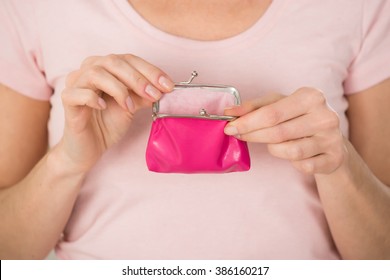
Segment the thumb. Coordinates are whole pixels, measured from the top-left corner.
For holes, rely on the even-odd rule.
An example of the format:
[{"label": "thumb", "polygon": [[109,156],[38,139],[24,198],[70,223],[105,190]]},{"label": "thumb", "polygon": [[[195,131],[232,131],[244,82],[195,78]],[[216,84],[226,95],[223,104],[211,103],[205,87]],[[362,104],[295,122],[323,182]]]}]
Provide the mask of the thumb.
[{"label": "thumb", "polygon": [[270,94],[268,94],[257,98],[252,100],[245,101],[240,105],[232,107],[226,108],[225,107],[224,114],[230,116],[235,116],[239,117],[247,114],[262,107],[276,102],[280,100],[281,99],[285,98],[285,96],[280,94],[274,93]]}]

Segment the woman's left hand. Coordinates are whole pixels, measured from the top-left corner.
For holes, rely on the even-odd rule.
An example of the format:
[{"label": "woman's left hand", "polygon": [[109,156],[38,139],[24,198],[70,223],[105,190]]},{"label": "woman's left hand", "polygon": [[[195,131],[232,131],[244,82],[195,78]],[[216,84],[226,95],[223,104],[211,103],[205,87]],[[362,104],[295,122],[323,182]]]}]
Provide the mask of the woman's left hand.
[{"label": "woman's left hand", "polygon": [[225,127],[225,133],[236,137],[244,141],[262,143],[267,144],[269,152],[276,157],[289,160],[299,170],[311,174],[321,173],[329,174],[336,170],[344,162],[346,151],[344,138],[340,130],[338,115],[328,105],[323,93],[313,88],[300,88],[289,96],[274,94],[261,97],[244,103],[240,106],[226,109],[225,114],[240,117],[236,120],[231,122]]}]

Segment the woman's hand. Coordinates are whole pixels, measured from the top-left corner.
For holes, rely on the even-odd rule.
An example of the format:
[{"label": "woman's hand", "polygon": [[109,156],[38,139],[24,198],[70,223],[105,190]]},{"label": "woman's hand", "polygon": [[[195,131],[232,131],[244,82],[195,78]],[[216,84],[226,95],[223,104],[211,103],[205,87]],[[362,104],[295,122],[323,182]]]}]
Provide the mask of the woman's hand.
[{"label": "woman's hand", "polygon": [[242,140],[252,142],[264,143],[268,145],[269,152],[276,157],[289,160],[299,170],[311,174],[322,173],[329,174],[336,170],[344,160],[346,151],[343,137],[339,127],[339,119],[336,113],[329,107],[323,94],[318,90],[311,88],[301,88],[289,96],[284,96],[275,94],[262,97],[245,103],[241,106],[226,109],[225,114],[239,116],[237,120],[230,123],[225,127],[225,134],[233,135]]},{"label": "woman's hand", "polygon": [[67,76],[65,89],[62,94],[62,99],[65,112],[65,127],[64,136],[59,144],[65,154],[78,169],[85,171],[90,169],[100,157],[106,149],[120,140],[127,131],[135,113],[138,109],[149,106],[163,94],[171,91],[174,85],[170,78],[161,70],[138,57],[131,55],[109,55],[100,57],[89,57],[82,64],[79,70],[72,72]]}]

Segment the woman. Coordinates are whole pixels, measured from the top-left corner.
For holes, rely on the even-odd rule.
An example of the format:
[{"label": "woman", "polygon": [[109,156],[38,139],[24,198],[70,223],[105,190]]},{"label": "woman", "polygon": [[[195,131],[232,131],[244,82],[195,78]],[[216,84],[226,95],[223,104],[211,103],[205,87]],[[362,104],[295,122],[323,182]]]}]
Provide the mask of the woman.
[{"label": "woman", "polygon": [[[66,259],[337,259],[390,259],[390,206],[389,145],[390,61],[388,51],[390,43],[389,1],[267,1],[125,1],[1,1],[0,32],[2,43],[0,77],[0,122],[1,222],[0,245],[1,258],[44,258],[55,244],[58,257]],[[149,105],[172,90],[175,82],[186,80],[193,70],[198,70],[198,83],[229,84],[238,88],[244,101],[243,106],[226,109],[224,113],[240,117],[226,126],[225,133],[249,142],[252,164],[250,172],[194,175],[150,173],[143,159],[151,121]]]}]

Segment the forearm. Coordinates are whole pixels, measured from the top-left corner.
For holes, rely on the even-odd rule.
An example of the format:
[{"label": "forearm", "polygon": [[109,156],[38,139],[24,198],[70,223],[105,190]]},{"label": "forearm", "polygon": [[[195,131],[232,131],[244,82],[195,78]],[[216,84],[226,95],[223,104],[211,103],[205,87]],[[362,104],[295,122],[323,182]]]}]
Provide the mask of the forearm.
[{"label": "forearm", "polygon": [[71,213],[75,201],[81,184],[86,173],[79,171],[70,164],[59,148],[55,148],[48,153],[22,181],[15,185],[0,190],[0,259],[43,259],[58,241]]},{"label": "forearm", "polygon": [[353,147],[346,139],[346,157],[344,163],[334,173],[327,175],[315,175],[316,180],[319,193],[330,228],[337,247],[342,257],[346,259],[390,259],[390,188],[377,179],[369,169]]}]

